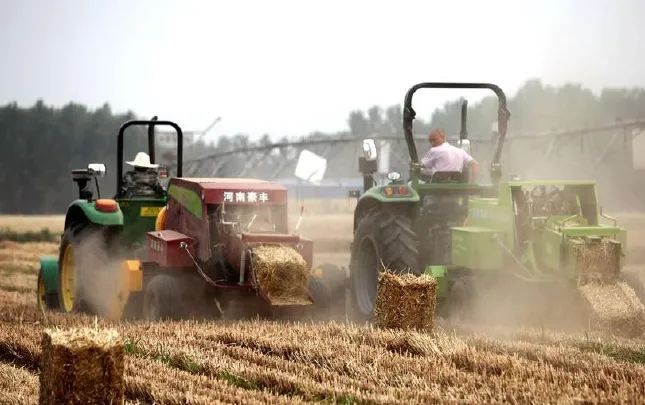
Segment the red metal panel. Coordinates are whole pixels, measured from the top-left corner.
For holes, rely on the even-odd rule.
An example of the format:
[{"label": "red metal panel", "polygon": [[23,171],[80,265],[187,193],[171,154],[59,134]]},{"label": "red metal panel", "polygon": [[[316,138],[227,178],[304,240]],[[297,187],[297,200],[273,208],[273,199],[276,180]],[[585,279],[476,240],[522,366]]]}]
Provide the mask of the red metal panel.
[{"label": "red metal panel", "polygon": [[148,260],[156,263],[162,267],[171,267],[175,268],[190,267],[194,265],[190,257],[180,245],[183,242],[187,243],[189,251],[194,255],[194,240],[188,236],[172,230],[165,230],[161,231],[147,232],[147,254]]},{"label": "red metal panel", "polygon": [[260,205],[283,205],[287,203],[288,199],[286,190],[282,190],[271,187],[264,187],[261,185],[250,184],[246,185],[240,185],[235,187],[217,188],[208,188],[203,191],[204,199],[208,204],[222,204],[220,203],[233,204]]},{"label": "red metal panel", "polygon": [[283,185],[255,179],[200,178],[173,178],[170,183],[192,190],[201,195],[204,201],[208,204],[232,203],[237,204],[257,204],[282,205],[287,203],[287,189]]}]

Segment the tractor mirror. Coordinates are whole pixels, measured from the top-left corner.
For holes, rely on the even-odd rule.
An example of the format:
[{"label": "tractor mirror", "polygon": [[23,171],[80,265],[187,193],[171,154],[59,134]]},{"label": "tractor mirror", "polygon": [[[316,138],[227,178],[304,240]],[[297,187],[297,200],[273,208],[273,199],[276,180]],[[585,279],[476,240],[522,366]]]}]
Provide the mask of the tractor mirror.
[{"label": "tractor mirror", "polygon": [[106,168],[105,164],[99,163],[92,163],[88,165],[88,171],[89,171],[91,175],[93,175],[97,177],[104,177],[106,174]]},{"label": "tractor mirror", "polygon": [[363,155],[366,160],[369,161],[375,161],[377,158],[377,154],[376,147],[374,139],[364,139],[362,142]]},{"label": "tractor mirror", "polygon": [[458,147],[460,148],[469,154],[471,154],[471,147],[470,140],[468,139],[460,139],[458,142]]}]

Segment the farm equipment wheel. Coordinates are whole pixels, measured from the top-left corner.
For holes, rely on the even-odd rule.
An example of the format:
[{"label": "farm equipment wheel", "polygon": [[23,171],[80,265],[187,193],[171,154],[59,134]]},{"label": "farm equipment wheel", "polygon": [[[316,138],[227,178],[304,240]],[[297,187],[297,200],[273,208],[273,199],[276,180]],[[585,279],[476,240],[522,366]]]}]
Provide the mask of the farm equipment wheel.
[{"label": "farm equipment wheel", "polygon": [[37,286],[37,301],[39,310],[43,311],[48,310],[54,310],[58,309],[58,304],[57,297],[47,294],[46,289],[45,283],[42,272],[41,270],[38,275]]},{"label": "farm equipment wheel", "polygon": [[82,280],[80,276],[79,259],[90,256],[96,256],[97,252],[83,253],[83,248],[80,243],[86,238],[94,234],[96,230],[86,223],[81,223],[66,229],[62,237],[59,252],[59,281],[58,290],[59,306],[62,311],[66,313],[72,313],[84,311],[91,312],[81,293],[81,288]]},{"label": "farm equipment wheel", "polygon": [[368,320],[372,315],[376,300],[378,273],[383,267],[395,273],[407,273],[420,274],[418,268],[418,238],[412,227],[411,219],[404,215],[384,210],[374,210],[361,219],[355,232],[352,250],[350,269],[352,291],[353,317],[359,320]]},{"label": "farm equipment wheel", "polygon": [[454,281],[448,292],[446,310],[446,315],[447,319],[454,323],[473,320],[473,292],[474,294],[471,277],[461,277],[454,280]]},{"label": "farm equipment wheel", "polygon": [[324,284],[328,293],[328,309],[327,314],[330,319],[346,320],[346,293],[347,281],[345,269],[329,263],[324,263],[317,266],[313,272],[318,279]]},{"label": "farm equipment wheel", "polygon": [[175,277],[170,276],[163,274],[159,274],[154,276],[150,281],[145,288],[143,303],[143,317],[147,320],[152,320],[175,319],[179,317],[175,307],[179,304],[179,295],[177,289],[177,281]]},{"label": "farm equipment wheel", "polygon": [[330,312],[331,297],[329,288],[322,278],[315,277],[311,277],[309,281],[308,289],[313,301],[312,309],[314,318],[320,318],[325,319],[329,318]]}]

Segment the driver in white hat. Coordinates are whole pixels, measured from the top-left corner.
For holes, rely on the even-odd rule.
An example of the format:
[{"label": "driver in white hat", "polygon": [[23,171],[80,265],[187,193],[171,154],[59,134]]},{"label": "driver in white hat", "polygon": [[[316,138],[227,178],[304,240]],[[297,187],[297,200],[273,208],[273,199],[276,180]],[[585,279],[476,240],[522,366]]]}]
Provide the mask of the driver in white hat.
[{"label": "driver in white hat", "polygon": [[138,152],[133,161],[127,161],[126,164],[133,166],[134,170],[127,171],[124,176],[122,193],[125,198],[140,197],[150,197],[153,198],[163,196],[163,188],[159,182],[157,169],[160,165],[151,163],[149,155],[144,152]]}]

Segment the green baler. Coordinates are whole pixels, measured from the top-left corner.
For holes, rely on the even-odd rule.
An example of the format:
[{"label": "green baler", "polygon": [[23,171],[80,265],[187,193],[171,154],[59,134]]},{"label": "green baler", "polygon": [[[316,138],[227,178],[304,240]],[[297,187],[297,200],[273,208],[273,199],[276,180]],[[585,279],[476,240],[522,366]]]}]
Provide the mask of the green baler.
[{"label": "green baler", "polygon": [[[613,219],[602,216],[597,204],[595,181],[513,181],[500,184],[497,198],[470,198],[466,226],[452,228],[452,257],[451,266],[467,269],[472,272],[490,272],[532,280],[560,279],[576,283],[584,283],[594,278],[616,279],[620,270],[626,236],[625,230],[617,226]],[[612,268],[581,269],[582,261],[594,249],[605,249],[607,256],[604,264]],[[600,223],[604,219],[612,224]]]}]

